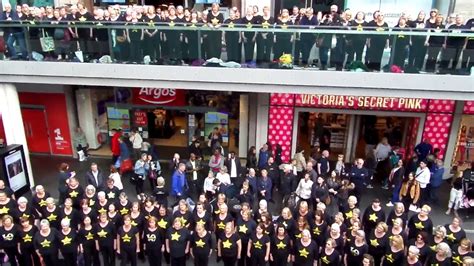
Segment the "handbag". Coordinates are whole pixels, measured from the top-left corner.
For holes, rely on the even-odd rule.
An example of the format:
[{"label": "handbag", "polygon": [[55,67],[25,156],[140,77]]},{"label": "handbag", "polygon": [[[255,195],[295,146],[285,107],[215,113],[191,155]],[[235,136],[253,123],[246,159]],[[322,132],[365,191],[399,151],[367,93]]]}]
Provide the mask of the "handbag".
[{"label": "handbag", "polygon": [[120,166],[120,172],[122,173],[129,172],[133,170],[133,164],[131,159],[125,159],[127,160],[123,160]]},{"label": "handbag", "polygon": [[54,38],[49,36],[48,35],[43,29],[42,31],[43,35],[44,36],[40,38],[40,42],[41,46],[43,52],[50,52],[55,50]]},{"label": "handbag", "polygon": [[150,179],[154,179],[153,180],[157,179],[157,172],[153,170],[150,170],[149,175],[148,175]]}]

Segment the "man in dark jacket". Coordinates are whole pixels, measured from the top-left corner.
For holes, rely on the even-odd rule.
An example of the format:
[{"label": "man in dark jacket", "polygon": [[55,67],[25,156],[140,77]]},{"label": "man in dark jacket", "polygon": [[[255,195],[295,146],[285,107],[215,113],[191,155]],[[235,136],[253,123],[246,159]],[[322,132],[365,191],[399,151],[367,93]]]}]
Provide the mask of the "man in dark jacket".
[{"label": "man in dark jacket", "polygon": [[230,152],[224,163],[228,170],[229,175],[231,179],[231,182],[237,186],[238,187],[240,187],[241,181],[240,183],[241,171],[241,167],[242,169],[241,163],[239,158],[236,158],[235,153],[234,151],[230,151]]},{"label": "man in dark jacket", "polygon": [[269,157],[268,160],[267,164],[265,165],[264,169],[266,169],[269,177],[272,181],[272,191],[273,189],[274,188],[278,188],[278,185],[280,181],[280,174],[279,170],[278,165],[275,164],[274,159],[273,157]]},{"label": "man in dark jacket", "polygon": [[355,187],[353,191],[354,195],[357,198],[358,202],[361,202],[361,198],[363,193],[365,189],[365,183],[366,179],[368,176],[368,171],[364,166],[364,161],[362,158],[358,158],[360,159],[357,159],[356,163],[357,164],[352,167],[349,175],[350,179],[351,182],[354,183]]},{"label": "man in dark jacket", "polygon": [[102,171],[99,169],[97,164],[96,163],[92,163],[90,169],[86,174],[86,180],[88,185],[91,185],[95,187],[97,191],[99,191],[104,188],[105,188],[105,178]]}]

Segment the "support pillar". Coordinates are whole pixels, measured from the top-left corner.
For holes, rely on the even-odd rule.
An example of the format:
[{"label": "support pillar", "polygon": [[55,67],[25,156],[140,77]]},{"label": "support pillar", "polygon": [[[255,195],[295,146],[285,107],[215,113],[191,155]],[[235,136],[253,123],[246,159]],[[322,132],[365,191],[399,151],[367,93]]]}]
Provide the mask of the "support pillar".
[{"label": "support pillar", "polygon": [[6,141],[7,145],[18,144],[23,145],[25,156],[26,162],[29,172],[29,178],[30,186],[32,187],[35,185],[33,175],[33,171],[30,158],[24,127],[18,94],[16,87],[12,84],[0,83],[0,112],[5,133]]}]

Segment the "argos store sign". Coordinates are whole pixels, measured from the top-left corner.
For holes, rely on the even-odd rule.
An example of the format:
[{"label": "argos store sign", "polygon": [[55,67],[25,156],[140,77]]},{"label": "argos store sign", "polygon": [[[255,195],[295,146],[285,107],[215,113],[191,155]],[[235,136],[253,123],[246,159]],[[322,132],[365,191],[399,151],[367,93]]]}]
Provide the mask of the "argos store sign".
[{"label": "argos store sign", "polygon": [[144,105],[180,106],[186,105],[186,91],[180,89],[158,88],[136,88],[132,90],[133,98],[133,104]]}]

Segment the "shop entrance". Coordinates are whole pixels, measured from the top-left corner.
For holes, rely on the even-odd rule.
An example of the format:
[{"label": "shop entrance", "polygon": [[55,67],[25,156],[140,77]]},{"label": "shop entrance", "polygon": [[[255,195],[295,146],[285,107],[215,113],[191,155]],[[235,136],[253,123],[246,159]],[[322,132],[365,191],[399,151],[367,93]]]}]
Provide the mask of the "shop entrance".
[{"label": "shop entrance", "polygon": [[407,150],[412,150],[416,143],[419,129],[420,117],[398,116],[384,115],[382,111],[380,115],[365,115],[346,113],[342,112],[338,113],[323,111],[314,112],[308,111],[298,112],[296,145],[307,151],[311,151],[310,155],[323,150],[329,150],[331,155],[330,159],[335,161],[338,154],[344,154],[347,163],[358,157],[365,158],[368,150],[373,149],[380,142],[383,137],[387,138],[391,146],[399,148],[399,152],[406,159],[407,154],[405,154]]}]

